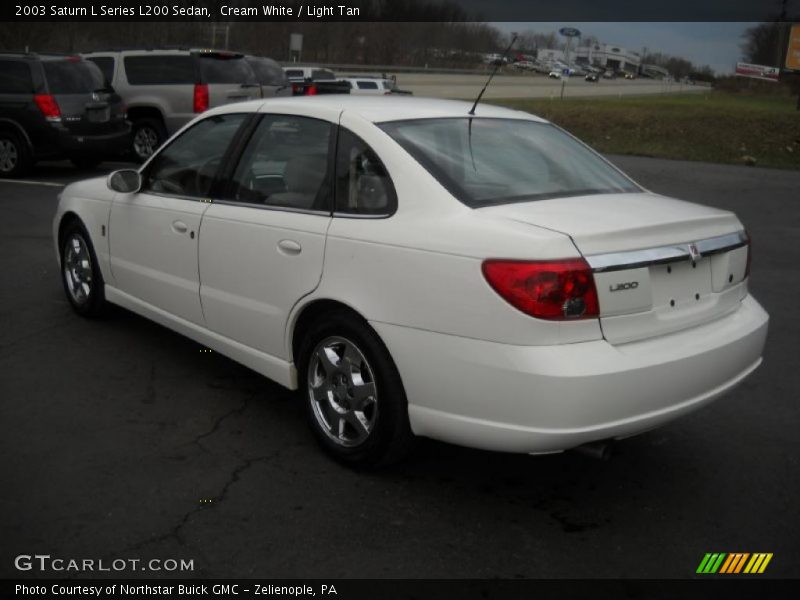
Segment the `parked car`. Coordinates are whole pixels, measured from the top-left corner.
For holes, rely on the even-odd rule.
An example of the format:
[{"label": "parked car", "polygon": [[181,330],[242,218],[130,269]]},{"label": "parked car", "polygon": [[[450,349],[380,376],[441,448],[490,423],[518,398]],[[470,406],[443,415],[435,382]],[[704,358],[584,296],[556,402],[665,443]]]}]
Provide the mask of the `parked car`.
[{"label": "parked car", "polygon": [[616,79],[617,75],[614,71],[609,69],[610,70],[605,70],[602,74],[602,78],[607,79]]},{"label": "parked car", "polygon": [[145,160],[172,134],[201,112],[223,104],[261,97],[261,87],[251,66],[242,54],[226,51],[182,49],[155,50],[133,50],[101,51],[84,54],[85,58],[98,65],[107,79],[125,102],[133,130],[131,149],[136,159]]},{"label": "parked car", "polygon": [[513,67],[519,70],[528,71],[532,71],[536,69],[536,64],[531,61],[522,60],[524,61],[517,61],[513,63]]},{"label": "parked car", "polygon": [[636,79],[636,74],[634,73],[626,72],[624,76],[624,78],[628,80],[632,80]]},{"label": "parked car", "polygon": [[0,56],[0,177],[14,177],[24,174],[37,160],[67,158],[81,168],[91,168],[106,158],[124,153],[130,138],[130,128],[125,119],[124,106],[119,96],[107,85],[98,67],[75,56],[2,52]]},{"label": "parked car", "polygon": [[548,76],[549,78],[560,79],[561,79],[562,75],[561,71],[557,69],[556,69],[549,71]]},{"label": "parked car", "polygon": [[351,89],[349,84],[338,80],[334,72],[328,69],[310,66],[300,67],[293,65],[283,68],[292,87],[292,93],[296,96],[333,94],[349,94]]},{"label": "parked car", "polygon": [[350,88],[350,94],[355,95],[381,95],[400,94],[411,95],[413,92],[399,89],[394,79],[386,77],[360,76],[352,76],[339,78],[338,81],[347,83]]},{"label": "parked car", "polygon": [[585,81],[590,82],[597,83],[598,81],[598,75],[594,73],[590,73],[585,76]]},{"label": "parked car", "polygon": [[469,102],[393,97],[329,96],[239,103],[208,111],[167,143],[143,167],[73,184],[62,191],[52,229],[66,297],[78,315],[95,316],[108,302],[126,307],[241,363],[291,389],[298,389],[311,427],[321,445],[337,459],[356,465],[385,463],[403,455],[416,435],[489,450],[542,454],[647,431],[705,405],[733,388],[760,365],[769,317],[748,291],[750,240],[734,213],[664,197],[643,189],[598,154],[548,122],[527,113],[482,104],[472,116]]},{"label": "parked car", "polygon": [[277,62],[270,58],[255,56],[246,56],[245,58],[254,72],[256,82],[260,84],[261,88],[261,97],[266,98],[280,96],[291,96],[292,92],[291,85],[283,69]]}]

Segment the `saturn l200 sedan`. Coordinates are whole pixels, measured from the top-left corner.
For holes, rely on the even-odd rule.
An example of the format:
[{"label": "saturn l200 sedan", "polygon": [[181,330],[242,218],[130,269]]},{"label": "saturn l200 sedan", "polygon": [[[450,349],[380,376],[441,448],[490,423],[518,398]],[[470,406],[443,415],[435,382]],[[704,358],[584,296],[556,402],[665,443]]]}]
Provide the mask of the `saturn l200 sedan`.
[{"label": "saturn l200 sedan", "polygon": [[76,313],[94,317],[108,301],[145,316],[239,362],[290,389],[299,389],[311,427],[325,450],[350,465],[376,465],[400,458],[417,435],[493,451],[547,453],[630,436],[662,425],[725,394],[760,365],[769,317],[748,291],[749,238],[735,214],[657,195],[642,188],[582,143],[546,121],[526,113],[482,105],[471,116],[469,103],[410,98],[326,96],[240,103],[210,110],[181,130],[141,168],[69,185],[62,194],[53,227],[64,290]]}]

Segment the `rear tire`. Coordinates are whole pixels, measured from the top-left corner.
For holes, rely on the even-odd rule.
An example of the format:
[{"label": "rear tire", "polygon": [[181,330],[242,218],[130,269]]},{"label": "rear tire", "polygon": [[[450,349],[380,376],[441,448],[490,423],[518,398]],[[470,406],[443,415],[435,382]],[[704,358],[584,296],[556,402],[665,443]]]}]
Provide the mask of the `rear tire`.
[{"label": "rear tire", "polygon": [[32,162],[28,148],[21,136],[16,132],[8,130],[0,130],[0,178],[7,178],[18,177],[26,173],[32,165]]},{"label": "rear tire", "polygon": [[104,314],[107,305],[104,294],[104,282],[97,261],[96,255],[85,227],[79,221],[75,220],[66,225],[61,237],[60,248],[61,279],[67,298],[74,311],[82,316],[92,318]]},{"label": "rear tire", "polygon": [[163,143],[167,137],[165,128],[163,124],[159,119],[153,118],[142,118],[135,121],[132,128],[132,151],[135,159],[142,162],[148,159]]},{"label": "rear tire", "polygon": [[403,459],[413,447],[414,437],[409,425],[407,402],[400,376],[387,350],[373,329],[364,321],[345,311],[328,314],[311,326],[299,349],[299,383],[308,422],[318,441],[325,451],[339,461],[350,466],[368,468],[388,465]]}]

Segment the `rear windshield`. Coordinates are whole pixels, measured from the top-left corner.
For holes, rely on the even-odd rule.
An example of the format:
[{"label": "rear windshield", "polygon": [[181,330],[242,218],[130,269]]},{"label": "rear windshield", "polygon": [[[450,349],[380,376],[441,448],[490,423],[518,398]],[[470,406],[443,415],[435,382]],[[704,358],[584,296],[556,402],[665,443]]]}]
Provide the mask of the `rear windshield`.
[{"label": "rear windshield", "polygon": [[287,81],[287,77],[285,73],[278,63],[272,60],[264,58],[247,58],[248,61],[255,74],[258,83],[265,85],[272,85],[279,86],[286,85]]},{"label": "rear windshield", "polygon": [[249,84],[256,83],[256,78],[252,69],[246,60],[241,56],[233,56],[201,55],[199,61],[203,83],[214,84],[227,84],[234,83],[243,84],[247,83]]},{"label": "rear windshield", "polygon": [[50,94],[83,94],[106,88],[105,78],[99,68],[93,63],[81,59],[70,58],[61,60],[47,60],[42,62]]},{"label": "rear windshield", "polygon": [[634,183],[585,146],[553,125],[525,120],[458,117],[454,118],[409,120],[378,124],[457,198],[467,205],[475,208],[500,204],[567,196],[642,191]]}]

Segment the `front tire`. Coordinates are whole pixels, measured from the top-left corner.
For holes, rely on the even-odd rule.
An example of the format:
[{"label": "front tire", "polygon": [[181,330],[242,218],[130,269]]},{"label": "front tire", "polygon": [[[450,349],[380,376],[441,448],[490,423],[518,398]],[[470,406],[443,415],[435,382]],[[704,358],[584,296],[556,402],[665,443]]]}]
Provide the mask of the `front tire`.
[{"label": "front tire", "polygon": [[97,263],[97,259],[87,231],[80,222],[74,221],[67,225],[63,233],[60,246],[61,266],[61,278],[67,298],[75,312],[84,317],[98,317],[104,312],[106,305],[104,293],[104,283]]},{"label": "front tire", "polygon": [[15,132],[6,130],[0,130],[0,178],[8,178],[20,176],[26,173],[32,165],[30,154],[20,135]]},{"label": "front tire", "polygon": [[373,467],[386,465],[399,461],[411,450],[414,437],[409,426],[406,396],[397,369],[381,340],[367,323],[345,312],[339,312],[328,315],[311,327],[300,348],[300,385],[308,421],[318,441],[325,451],[341,462],[354,467]]}]

